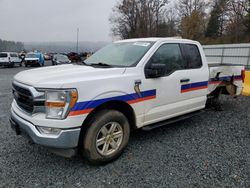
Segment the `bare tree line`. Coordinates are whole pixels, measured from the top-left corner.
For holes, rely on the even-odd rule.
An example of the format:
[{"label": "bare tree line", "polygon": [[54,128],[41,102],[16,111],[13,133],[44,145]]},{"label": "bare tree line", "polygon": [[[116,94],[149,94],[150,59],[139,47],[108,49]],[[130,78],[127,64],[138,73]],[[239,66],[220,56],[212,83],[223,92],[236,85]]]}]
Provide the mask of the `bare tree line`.
[{"label": "bare tree line", "polygon": [[110,18],[110,22],[112,26],[112,32],[113,36],[119,37],[122,39],[142,37],[153,37],[162,36],[166,37],[173,36],[179,36],[200,41],[205,44],[210,43],[227,43],[250,42],[250,0],[217,0],[213,1],[205,0],[179,0],[174,3],[171,3],[167,0],[120,0],[113,9],[113,13]]},{"label": "bare tree line", "polygon": [[24,48],[24,47],[23,43],[19,42],[18,42],[3,40],[0,39],[0,52],[21,52]]}]

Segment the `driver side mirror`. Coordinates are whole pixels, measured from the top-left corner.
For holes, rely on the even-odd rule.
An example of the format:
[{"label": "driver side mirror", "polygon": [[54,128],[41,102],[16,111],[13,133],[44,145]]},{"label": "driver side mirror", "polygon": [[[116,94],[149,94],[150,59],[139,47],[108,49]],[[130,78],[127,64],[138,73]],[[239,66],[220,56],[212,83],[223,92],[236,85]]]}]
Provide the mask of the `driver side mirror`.
[{"label": "driver side mirror", "polygon": [[164,76],[166,73],[166,65],[164,64],[152,64],[146,68],[145,71],[146,78],[158,78]]}]

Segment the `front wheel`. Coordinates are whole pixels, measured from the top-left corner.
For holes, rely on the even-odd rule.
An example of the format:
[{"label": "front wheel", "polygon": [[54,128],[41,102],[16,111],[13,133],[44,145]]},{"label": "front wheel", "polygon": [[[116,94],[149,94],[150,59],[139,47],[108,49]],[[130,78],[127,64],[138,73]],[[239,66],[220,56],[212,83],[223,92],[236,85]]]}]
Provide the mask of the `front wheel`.
[{"label": "front wheel", "polygon": [[114,110],[104,110],[97,113],[89,122],[87,131],[83,139],[83,155],[90,163],[95,164],[105,164],[114,160],[119,157],[128,143],[130,134],[130,127],[127,119],[121,112]]}]

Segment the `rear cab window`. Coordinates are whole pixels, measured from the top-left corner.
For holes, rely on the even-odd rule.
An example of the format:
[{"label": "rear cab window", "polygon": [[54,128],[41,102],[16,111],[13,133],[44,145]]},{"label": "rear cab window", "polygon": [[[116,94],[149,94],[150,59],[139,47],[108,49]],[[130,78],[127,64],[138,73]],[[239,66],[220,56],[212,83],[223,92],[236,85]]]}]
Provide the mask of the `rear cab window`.
[{"label": "rear cab window", "polygon": [[8,54],[6,53],[0,53],[0,58],[7,58],[8,56]]},{"label": "rear cab window", "polygon": [[193,44],[181,44],[181,47],[185,57],[187,60],[187,68],[190,69],[197,69],[202,67],[202,61],[199,49],[198,49],[197,45]]}]

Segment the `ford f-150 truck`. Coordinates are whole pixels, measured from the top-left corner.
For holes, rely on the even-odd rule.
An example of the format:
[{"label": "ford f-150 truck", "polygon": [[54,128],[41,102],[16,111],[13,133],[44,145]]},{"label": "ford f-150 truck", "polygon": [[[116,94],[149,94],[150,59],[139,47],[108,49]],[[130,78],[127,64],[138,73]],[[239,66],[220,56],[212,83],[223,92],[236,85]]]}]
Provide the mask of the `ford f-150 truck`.
[{"label": "ford f-150 truck", "polygon": [[122,152],[128,143],[131,130],[141,128],[148,130],[188,117],[205,108],[207,101],[217,97],[221,94],[228,94],[234,96],[240,95],[242,89],[244,66],[208,64],[202,48],[198,42],[190,40],[170,38],[143,38],[118,41],[107,46],[97,52],[81,64],[63,65],[59,67],[48,67],[20,72],[14,78],[12,87],[14,99],[11,108],[11,116],[10,121],[17,134],[26,134],[37,144],[49,147],[54,153],[70,157],[78,151],[89,161],[95,164],[106,163],[116,159]]}]

